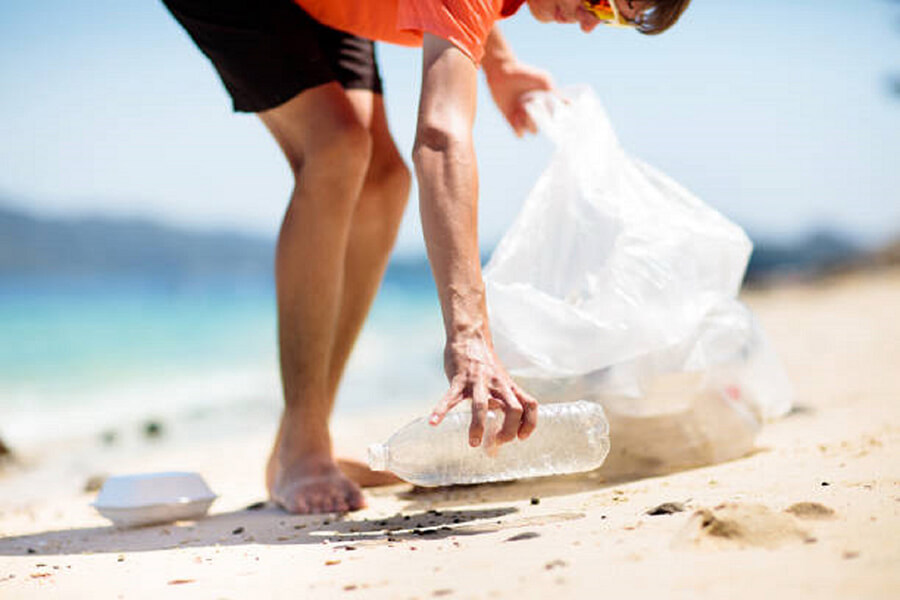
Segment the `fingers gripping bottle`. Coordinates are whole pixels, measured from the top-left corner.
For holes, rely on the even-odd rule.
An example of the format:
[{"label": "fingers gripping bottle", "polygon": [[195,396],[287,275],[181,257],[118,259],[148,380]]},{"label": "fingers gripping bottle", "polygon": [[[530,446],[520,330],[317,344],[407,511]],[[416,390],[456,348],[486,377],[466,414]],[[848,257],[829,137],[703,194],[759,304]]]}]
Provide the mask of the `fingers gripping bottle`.
[{"label": "fingers gripping bottle", "polygon": [[575,402],[543,405],[539,407],[537,428],[528,439],[496,445],[494,439],[502,424],[502,415],[489,411],[484,439],[479,447],[469,447],[468,432],[471,416],[469,411],[452,411],[439,426],[431,426],[426,418],[417,419],[395,432],[385,444],[372,444],[368,451],[369,467],[377,471],[391,471],[403,479],[420,486],[438,486],[454,484],[468,484],[589,471],[600,467],[609,452],[608,424],[601,405],[582,400]]}]

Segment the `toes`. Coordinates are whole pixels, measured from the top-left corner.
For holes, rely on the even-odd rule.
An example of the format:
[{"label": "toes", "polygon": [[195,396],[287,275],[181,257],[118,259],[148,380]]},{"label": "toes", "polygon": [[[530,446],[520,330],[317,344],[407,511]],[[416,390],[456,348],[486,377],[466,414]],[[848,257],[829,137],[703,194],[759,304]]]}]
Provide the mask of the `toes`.
[{"label": "toes", "polygon": [[322,513],[331,512],[330,502],[328,497],[318,492],[317,494],[313,495],[309,501],[311,508],[311,512],[318,513]]},{"label": "toes", "polygon": [[280,487],[277,483],[272,492],[272,499],[283,508],[289,512],[297,514],[336,513],[344,513],[365,507],[365,501],[359,488],[335,469],[336,473],[327,475],[319,475],[312,477],[301,477],[289,482],[283,482]]},{"label": "toes", "polygon": [[304,490],[305,505],[309,508],[304,512],[313,513],[328,513],[335,512],[342,513],[357,509],[362,507],[361,496],[358,491],[352,488],[345,490],[342,485],[338,489],[316,490]]},{"label": "toes", "polygon": [[287,498],[277,497],[272,496],[272,500],[283,509],[290,513],[297,514],[307,514],[311,512],[309,505],[304,497],[297,495],[292,495]]},{"label": "toes", "polygon": [[348,505],[343,498],[339,497],[333,499],[333,510],[336,512],[342,512],[340,513],[348,512],[350,509]]},{"label": "toes", "polygon": [[366,504],[364,497],[360,490],[354,487],[355,488],[350,489],[346,495],[346,503],[348,507],[348,510],[358,510],[364,508]]}]

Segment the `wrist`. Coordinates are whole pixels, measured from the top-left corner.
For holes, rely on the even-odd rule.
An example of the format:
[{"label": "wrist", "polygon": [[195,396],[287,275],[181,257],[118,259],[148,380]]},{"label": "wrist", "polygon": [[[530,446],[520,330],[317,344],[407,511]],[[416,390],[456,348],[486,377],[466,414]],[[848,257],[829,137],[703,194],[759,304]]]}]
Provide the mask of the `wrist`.
[{"label": "wrist", "polygon": [[441,297],[446,337],[449,343],[483,337],[487,327],[487,316],[485,296],[485,289],[479,272],[469,275],[470,281],[462,285],[448,285]]},{"label": "wrist", "polygon": [[446,373],[450,376],[461,367],[474,363],[485,365],[492,362],[491,358],[493,351],[486,331],[480,330],[465,333],[452,338],[448,337],[444,352],[444,363]]},{"label": "wrist", "polygon": [[489,355],[493,352],[492,340],[486,314],[480,314],[464,319],[460,319],[451,324],[447,329],[445,353],[456,359],[463,358],[480,362],[489,362]]}]

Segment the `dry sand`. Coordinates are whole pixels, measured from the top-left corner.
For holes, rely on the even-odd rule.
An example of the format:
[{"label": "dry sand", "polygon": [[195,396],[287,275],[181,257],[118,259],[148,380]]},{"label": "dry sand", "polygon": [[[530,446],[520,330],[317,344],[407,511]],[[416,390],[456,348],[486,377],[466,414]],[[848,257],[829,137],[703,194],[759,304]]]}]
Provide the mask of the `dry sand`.
[{"label": "dry sand", "polygon": [[[122,598],[147,597],[255,598],[259,597],[474,598],[618,597],[627,598],[900,598],[900,270],[842,276],[814,284],[785,285],[746,296],[786,364],[797,391],[797,410],[761,432],[756,453],[735,461],[653,478],[607,481],[595,474],[476,487],[418,491],[402,485],[367,492],[370,508],[345,516],[290,516],[272,508],[245,509],[265,497],[260,474],[271,431],[224,442],[158,444],[111,459],[110,452],[47,448],[24,457],[25,466],[6,468],[0,482],[0,598],[45,596]],[[221,497],[206,520],[123,531],[113,529],[88,506],[91,495],[81,491],[87,473],[170,469],[200,470]],[[362,443],[383,437],[399,423],[393,419],[340,422],[337,442],[350,453],[360,453]]]}]

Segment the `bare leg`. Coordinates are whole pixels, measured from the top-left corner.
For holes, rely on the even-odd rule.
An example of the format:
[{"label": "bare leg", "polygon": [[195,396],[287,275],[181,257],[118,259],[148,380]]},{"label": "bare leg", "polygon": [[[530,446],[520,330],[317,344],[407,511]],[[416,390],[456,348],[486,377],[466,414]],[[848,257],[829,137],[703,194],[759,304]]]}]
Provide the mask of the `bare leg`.
[{"label": "bare leg", "polygon": [[357,114],[367,127],[372,137],[372,153],[363,188],[353,216],[346,257],[344,284],[340,315],[330,369],[330,385],[335,394],[351,351],[374,299],[385,271],[409,195],[411,177],[392,139],[388,129],[382,97],[365,90],[350,90],[348,96]]},{"label": "bare leg", "polygon": [[[382,97],[369,91],[350,90],[348,96],[357,114],[366,125],[372,137],[372,155],[363,188],[353,218],[345,263],[344,285],[340,314],[330,368],[330,382],[333,395],[336,396],[347,361],[377,292],[386,268],[409,195],[411,177],[394,143],[389,131]],[[342,472],[359,485],[366,487],[392,484],[402,480],[389,473],[371,471],[365,464],[346,458],[338,458],[337,463]]]},{"label": "bare leg", "polygon": [[[280,345],[286,408],[267,470],[267,481],[272,498],[291,512],[323,512],[353,510],[364,505],[359,489],[339,471],[332,456],[328,422],[340,376],[380,281],[408,193],[409,176],[389,137],[380,98],[362,90],[346,93],[334,84],[305,92],[287,104],[259,115],[279,142],[295,172],[296,186],[279,239],[276,269],[278,285]],[[366,476],[360,465],[345,464],[358,479]],[[330,125],[321,111],[336,119]],[[359,129],[367,135],[360,141]]]},{"label": "bare leg", "polygon": [[279,143],[295,174],[295,187],[282,226],[276,252],[276,278],[281,366],[285,400],[284,415],[267,474],[270,496],[287,510],[298,513],[344,511],[362,507],[364,503],[360,490],[340,473],[333,460],[328,424],[333,399],[329,383],[329,371],[342,293],[344,264],[351,220],[368,166],[370,147],[369,135],[358,120],[342,88],[335,82],[308,90],[283,105],[259,115]]}]

